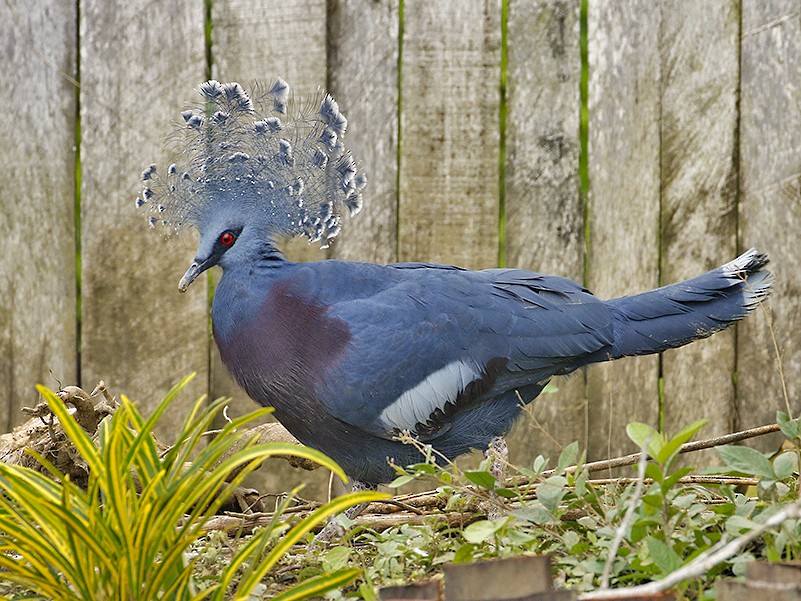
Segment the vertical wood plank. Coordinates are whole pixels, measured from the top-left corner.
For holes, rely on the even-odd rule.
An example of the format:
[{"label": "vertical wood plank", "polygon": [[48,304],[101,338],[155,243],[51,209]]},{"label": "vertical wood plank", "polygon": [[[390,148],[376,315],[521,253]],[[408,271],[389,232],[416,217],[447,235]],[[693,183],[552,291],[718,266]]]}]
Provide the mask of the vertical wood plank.
[{"label": "vertical wood plank", "polygon": [[199,374],[163,420],[159,434],[169,441],[195,400],[207,391],[208,341],[205,285],[201,282],[180,296],[176,286],[195,250],[192,236],[165,238],[160,230],[150,231],[144,214],[134,208],[134,200],[141,189],[141,171],[150,163],[166,164],[165,138],[204,73],[204,18],[202,4],[175,5],[165,0],[111,3],[100,0],[82,0],[80,7],[81,64],[82,250],[83,330],[82,381],[89,388],[102,378],[115,393],[125,393],[140,402],[145,411],[154,406],[177,380],[195,370]]},{"label": "vertical wood plank", "polygon": [[330,255],[337,259],[389,263],[397,260],[397,223],[398,181],[397,162],[398,94],[399,0],[366,3],[360,0],[333,0],[329,5],[328,25],[329,39],[328,73],[329,89],[349,120],[346,142],[368,178],[368,186],[364,191],[364,207],[352,221],[346,217],[342,232],[332,243]]},{"label": "vertical wood plank", "polygon": [[[632,2],[590,2],[588,17],[589,85],[589,116],[588,165],[590,186],[588,211],[590,240],[589,275],[590,289],[601,298],[610,298],[654,288],[658,284],[660,179],[659,134],[660,98],[660,65],[658,47],[661,6],[649,1]],[[589,456],[596,458],[632,451],[632,447],[625,435],[625,425],[632,421],[642,421],[657,426],[659,358],[654,356],[625,359],[591,367],[588,372]]]},{"label": "vertical wood plank", "polygon": [[5,176],[5,190],[0,201],[0,291],[0,427],[4,433],[25,419],[19,408],[35,404],[38,396],[34,387],[38,382],[57,389],[59,380],[64,385],[77,383],[75,247],[74,207],[75,175],[75,138],[77,93],[74,83],[77,55],[77,8],[74,3],[48,1],[32,4],[19,0],[6,2],[0,26],[1,51],[5,82],[0,91],[0,125],[5,137],[1,153]]},{"label": "vertical wood plank", "polygon": [[[739,81],[739,0],[718,0],[701,3],[684,0],[668,0],[663,6],[661,43],[663,88],[661,119],[662,240],[661,281],[666,284],[693,277],[736,257],[737,133],[737,97]],[[662,373],[664,380],[664,429],[672,434],[700,418],[710,420],[703,432],[705,437],[731,432],[734,425],[734,400],[735,331],[731,329],[685,347],[665,352],[662,359]],[[710,452],[704,456],[694,454],[690,460],[697,466],[700,462],[716,462],[717,454]]]},{"label": "vertical wood plank", "polygon": [[[222,81],[239,81],[249,92],[254,82],[266,84],[280,76],[290,85],[293,101],[298,106],[325,88],[327,69],[327,0],[216,0],[212,4],[212,76]],[[325,470],[306,472],[292,468],[283,460],[270,460],[251,478],[250,484],[264,491],[287,491],[302,483],[306,486],[301,494],[306,498],[323,500],[327,495],[328,474]],[[229,414],[236,417],[259,407],[233,381],[220,361],[216,345],[212,345],[211,360],[211,397],[231,396]],[[305,238],[287,242],[282,248],[291,260],[310,261],[325,259],[327,254],[316,245],[310,245]],[[349,117],[347,107],[343,106],[344,113]]]},{"label": "vertical wood plank", "polygon": [[[325,88],[327,56],[326,46],[327,14],[326,0],[215,0],[212,4],[212,76],[222,81],[238,81],[249,91],[255,81],[266,85],[278,76],[288,82],[296,107],[305,106],[304,102],[314,97]],[[310,244],[303,238],[287,242],[283,249],[291,259],[299,261],[314,261],[326,258],[326,253],[319,248],[319,244]]]},{"label": "vertical wood plank", "polygon": [[[801,228],[801,70],[801,18],[798,1],[789,0],[742,0],[741,78],[739,242],[743,250],[754,245],[770,255],[776,279],[773,295],[767,300],[779,349],[782,353],[787,389],[796,417],[801,386],[801,288],[798,275],[801,271],[801,246],[797,238]],[[774,421],[777,408],[786,411],[780,375],[765,311],[760,310],[738,327],[737,364],[738,427],[742,428]],[[757,442],[764,448],[775,448],[775,439]]]},{"label": "vertical wood plank", "polygon": [[[505,246],[507,266],[559,274],[582,283],[584,275],[584,209],[580,193],[579,161],[580,147],[580,84],[581,78],[580,33],[580,0],[549,0],[536,3],[510,0],[508,7],[507,49],[507,99],[505,181]],[[559,392],[542,395],[527,407],[534,420],[548,432],[548,437],[524,419],[510,439],[512,462],[519,458],[522,463],[539,454],[556,457],[560,448],[577,439],[586,447],[586,407],[584,373],[553,381]]]},{"label": "vertical wood plank", "polygon": [[407,0],[404,5],[404,30],[401,87],[401,133],[399,235],[400,260],[419,260],[453,263],[470,268],[485,268],[497,265],[498,245],[500,27],[501,0],[428,2],[424,0]]}]

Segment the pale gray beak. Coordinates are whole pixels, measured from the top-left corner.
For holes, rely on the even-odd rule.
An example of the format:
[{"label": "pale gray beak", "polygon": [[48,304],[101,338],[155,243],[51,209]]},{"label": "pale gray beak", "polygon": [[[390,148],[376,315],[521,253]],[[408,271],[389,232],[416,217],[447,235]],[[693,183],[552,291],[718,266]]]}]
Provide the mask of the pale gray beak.
[{"label": "pale gray beak", "polygon": [[178,287],[180,292],[184,293],[201,272],[205,270],[204,266],[196,261],[188,269],[180,281]]}]

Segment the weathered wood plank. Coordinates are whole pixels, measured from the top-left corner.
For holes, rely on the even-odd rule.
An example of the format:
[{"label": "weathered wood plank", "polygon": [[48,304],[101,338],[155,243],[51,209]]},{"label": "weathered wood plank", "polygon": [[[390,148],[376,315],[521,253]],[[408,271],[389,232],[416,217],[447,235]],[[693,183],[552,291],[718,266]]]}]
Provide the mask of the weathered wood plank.
[{"label": "weathered wood plank", "polygon": [[[793,412],[797,415],[801,383],[801,289],[798,276],[801,271],[801,248],[797,235],[801,228],[801,169],[801,18],[798,1],[788,0],[742,0],[741,78],[739,242],[742,248],[756,246],[770,255],[776,278],[775,290],[766,304],[772,315],[773,329],[782,355],[786,386]],[[777,361],[765,312],[760,310],[738,328],[737,368],[738,428],[773,422],[777,409],[787,410]],[[775,440],[761,442],[763,448],[775,448]]]},{"label": "weathered wood plank", "polygon": [[337,100],[348,119],[347,145],[368,177],[368,186],[364,191],[364,208],[353,220],[346,219],[342,232],[332,243],[331,256],[338,259],[389,263],[397,260],[398,146],[398,92],[399,0],[366,3],[360,0],[339,0],[332,3],[328,16],[329,49],[328,64],[329,90]]},{"label": "weathered wood plank", "polygon": [[[505,249],[507,266],[558,274],[582,283],[584,275],[584,208],[580,194],[579,158],[580,148],[580,91],[581,63],[579,34],[580,0],[550,0],[536,3],[512,0],[508,4],[507,49],[507,100],[505,178]],[[548,437],[524,419],[509,440],[511,462],[530,463],[530,458],[539,454],[556,457],[562,447],[577,439],[586,447],[586,406],[584,373],[553,381],[559,392],[542,395],[527,407],[534,420],[548,432]]]},{"label": "weathered wood plank", "polygon": [[[212,4],[212,76],[222,81],[238,81],[248,90],[253,82],[267,84],[277,76],[288,82],[296,106],[305,106],[304,101],[316,96],[317,92],[325,88],[327,56],[326,45],[326,0],[216,0]],[[301,261],[321,260],[327,256],[317,244],[312,245],[304,238],[291,241],[283,246],[290,259]]]},{"label": "weathered wood plank", "polygon": [[399,213],[399,254],[401,259],[454,263],[469,268],[491,267],[497,264],[499,211],[499,131],[500,31],[501,0],[428,2],[424,0],[407,0],[404,4],[404,30],[402,44],[400,194]]},{"label": "weathered wood plank", "polygon": [[[659,4],[643,2],[590,2],[588,15],[589,73],[589,117],[588,164],[590,185],[588,210],[590,243],[589,272],[590,289],[601,298],[609,298],[653,288],[658,284],[658,267],[660,183],[659,139],[660,69],[658,46],[660,11]],[[589,410],[589,453],[592,459],[620,454],[633,450],[624,433],[626,423],[637,420],[657,426],[659,358],[651,355],[592,367],[588,370]]]},{"label": "weathered wood plank", "polygon": [[553,590],[553,579],[551,565],[549,556],[524,556],[462,564],[447,564],[444,568],[444,579],[445,601],[495,601],[519,599]]},{"label": "weathered wood plank", "polygon": [[[326,28],[327,11],[326,0],[259,0],[254,2],[239,0],[219,0],[212,3],[212,76],[222,81],[238,81],[249,91],[253,82],[268,83],[279,76],[290,84],[294,102],[299,106],[325,87],[327,58],[326,41]],[[270,461],[250,478],[250,484],[264,491],[287,491],[302,483],[306,485],[302,493],[305,498],[324,500],[327,495],[328,476],[324,469],[309,473],[294,469],[282,461]],[[230,415],[242,415],[259,407],[232,380],[219,359],[217,348],[213,345],[211,356],[211,397],[231,396]],[[309,245],[305,238],[292,241],[284,245],[285,253],[294,260],[311,261],[327,258],[317,245]]]},{"label": "weathered wood plank", "polygon": [[207,390],[208,341],[206,316],[207,294],[202,281],[180,296],[176,285],[194,253],[194,238],[164,238],[160,231],[149,231],[144,214],[134,209],[134,200],[141,189],[140,173],[150,162],[168,163],[163,140],[204,74],[203,5],[176,5],[167,1],[137,0],[121,4],[94,0],[83,0],[80,5],[81,67],[81,132],[82,184],[81,188],[83,324],[82,379],[87,388],[102,378],[115,393],[124,392],[147,408],[154,406],[176,381],[193,370],[200,373],[163,420],[158,435],[169,441],[195,400]]},{"label": "weathered wood plank", "polygon": [[74,209],[75,171],[75,137],[77,94],[74,82],[77,56],[77,8],[74,3],[49,1],[32,4],[19,0],[5,2],[0,27],[1,51],[5,83],[0,93],[3,110],[0,116],[0,127],[4,133],[4,143],[0,153],[5,175],[5,191],[0,200],[0,291],[0,427],[4,433],[25,420],[19,409],[36,403],[38,395],[34,388],[37,382],[56,389],[59,381],[65,385],[77,383],[75,244]]},{"label": "weathered wood plank", "polygon": [[386,587],[381,588],[378,592],[378,597],[380,601],[399,601],[403,600],[416,601],[442,601],[442,580],[431,580],[423,583]]},{"label": "weathered wood plank", "polygon": [[[661,137],[662,222],[661,283],[667,284],[689,278],[725,263],[736,256],[736,203],[737,189],[736,135],[738,123],[737,102],[739,79],[739,0],[718,0],[701,3],[678,0],[669,0],[663,4],[661,42],[662,82]],[[672,434],[699,419],[710,420],[702,434],[707,437],[731,432],[734,425],[734,395],[735,333],[733,329],[683,348],[666,352],[662,357],[664,429]],[[720,461],[711,450],[705,456],[693,455],[692,463]]]},{"label": "weathered wood plank", "polygon": [[717,598],[721,601],[750,601],[760,598],[770,599],[772,601],[797,601],[801,600],[801,588],[790,588],[778,587],[773,583],[759,583],[728,581],[723,580],[717,586],[718,594]]}]

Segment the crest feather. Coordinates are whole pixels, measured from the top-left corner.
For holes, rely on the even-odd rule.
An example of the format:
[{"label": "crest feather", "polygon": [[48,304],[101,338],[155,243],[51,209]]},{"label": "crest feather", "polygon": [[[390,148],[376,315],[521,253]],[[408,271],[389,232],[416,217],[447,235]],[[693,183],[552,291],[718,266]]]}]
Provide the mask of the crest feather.
[{"label": "crest feather", "polygon": [[277,78],[255,102],[237,82],[222,84],[212,79],[198,87],[202,102],[181,113],[182,120],[173,139],[176,156],[166,171],[160,171],[154,164],[142,172],[144,188],[135,205],[149,208],[151,226],[161,222],[175,230],[203,226],[205,217],[219,214],[220,210],[239,212],[248,211],[261,223],[267,236],[303,236],[326,247],[341,229],[341,208],[355,215],[362,207],[361,191],[367,181],[342,143],[348,122],[331,95],[323,95],[309,109],[292,112],[289,85]]}]

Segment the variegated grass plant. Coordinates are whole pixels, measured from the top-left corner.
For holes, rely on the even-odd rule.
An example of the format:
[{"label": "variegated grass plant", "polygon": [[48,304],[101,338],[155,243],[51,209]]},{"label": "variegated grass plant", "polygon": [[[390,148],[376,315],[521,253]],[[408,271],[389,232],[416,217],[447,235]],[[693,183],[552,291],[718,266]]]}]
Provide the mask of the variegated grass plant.
[{"label": "variegated grass plant", "polygon": [[[82,429],[55,394],[42,386],[38,389],[89,468],[88,488],[79,487],[41,455],[34,455],[48,476],[28,468],[0,463],[0,578],[52,600],[199,600],[246,599],[275,563],[320,522],[352,505],[385,496],[370,492],[353,494],[335,499],[300,522],[275,542],[279,524],[275,520],[238,548],[216,581],[199,583],[193,574],[193,560],[186,551],[204,535],[203,524],[215,514],[244,478],[267,458],[277,455],[290,455],[310,459],[344,477],[342,470],[331,460],[313,449],[284,443],[250,444],[223,460],[226,453],[238,439],[236,432],[271,410],[265,408],[229,422],[218,435],[209,441],[205,435],[225,402],[197,402],[181,428],[176,444],[160,454],[152,436],[153,428],[191,376],[176,385],[146,420],[132,402],[123,397],[114,415],[100,423],[97,443]],[[275,597],[281,601],[310,598],[353,581],[360,572],[355,568],[345,568],[311,578]]]}]

